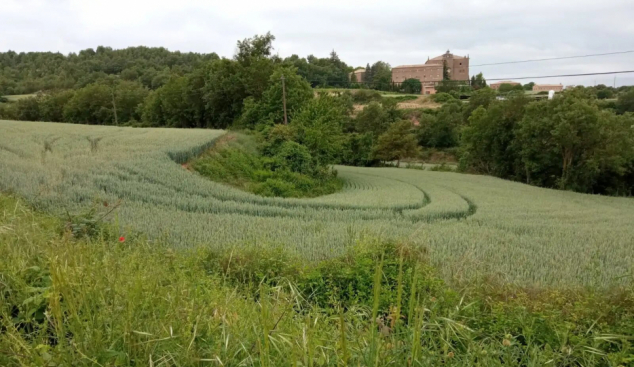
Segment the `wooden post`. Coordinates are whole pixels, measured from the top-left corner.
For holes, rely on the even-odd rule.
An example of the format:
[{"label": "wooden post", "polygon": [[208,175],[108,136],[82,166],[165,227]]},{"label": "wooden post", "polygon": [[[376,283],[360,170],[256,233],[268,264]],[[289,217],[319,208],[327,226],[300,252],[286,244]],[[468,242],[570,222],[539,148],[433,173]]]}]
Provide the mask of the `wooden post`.
[{"label": "wooden post", "polygon": [[281,81],[282,79],[283,95],[283,102],[284,120],[284,124],[287,125],[288,125],[287,114],[286,103],[285,84],[285,79],[283,75],[282,74]]}]

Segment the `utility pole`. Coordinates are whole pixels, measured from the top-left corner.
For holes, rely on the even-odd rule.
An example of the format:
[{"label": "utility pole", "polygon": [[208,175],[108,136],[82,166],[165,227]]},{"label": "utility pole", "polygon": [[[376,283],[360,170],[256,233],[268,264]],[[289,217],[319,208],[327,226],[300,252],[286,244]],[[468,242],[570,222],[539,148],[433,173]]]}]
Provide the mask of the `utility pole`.
[{"label": "utility pole", "polygon": [[283,75],[282,75],[281,79],[282,83],[283,93],[283,102],[284,120],[284,124],[287,125],[288,125],[287,115],[286,102],[285,83],[285,79]]},{"label": "utility pole", "polygon": [[616,76],[614,76],[613,88],[616,88]]}]

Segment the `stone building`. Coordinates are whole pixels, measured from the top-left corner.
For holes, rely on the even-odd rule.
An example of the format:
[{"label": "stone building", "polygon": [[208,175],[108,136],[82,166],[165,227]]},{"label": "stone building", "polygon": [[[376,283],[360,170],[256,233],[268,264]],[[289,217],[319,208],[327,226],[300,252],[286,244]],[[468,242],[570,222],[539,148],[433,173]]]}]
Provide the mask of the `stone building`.
[{"label": "stone building", "polygon": [[469,80],[469,56],[458,56],[451,54],[449,50],[445,54],[427,60],[426,64],[408,65],[397,66],[392,69],[392,82],[397,83],[401,83],[407,79],[414,78],[421,81],[423,88],[422,94],[435,94],[435,85],[443,80],[443,66],[446,62],[449,74],[451,80],[465,81]]},{"label": "stone building", "polygon": [[358,69],[350,73],[349,74],[349,79],[352,80],[352,75],[354,74],[356,78],[356,82],[360,82],[359,83],[363,82],[365,78],[365,74],[366,70],[362,68],[363,69]]},{"label": "stone building", "polygon": [[533,87],[533,91],[539,92],[542,91],[548,91],[552,90],[556,92],[562,92],[564,88],[562,84],[535,84]]},{"label": "stone building", "polygon": [[498,90],[501,85],[506,84],[513,85],[513,86],[517,85],[521,85],[521,83],[512,81],[501,81],[497,82],[489,84],[489,87],[495,90]]}]

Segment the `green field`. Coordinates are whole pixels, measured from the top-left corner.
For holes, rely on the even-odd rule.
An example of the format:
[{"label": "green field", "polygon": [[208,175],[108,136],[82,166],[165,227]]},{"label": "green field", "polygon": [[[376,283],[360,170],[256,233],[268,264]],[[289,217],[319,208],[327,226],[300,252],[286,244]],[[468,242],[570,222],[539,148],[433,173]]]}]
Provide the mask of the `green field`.
[{"label": "green field", "polygon": [[308,259],[314,260],[342,255],[347,247],[363,238],[406,240],[429,248],[431,260],[447,279],[465,279],[486,275],[522,285],[563,287],[578,286],[607,287],[631,283],[634,258],[634,200],[627,198],[602,197],[539,188],[484,176],[390,168],[336,167],[346,184],[344,191],[313,199],[264,198],[207,180],[183,168],[182,164],[211,145],[224,132],[215,130],[143,129],[29,122],[0,121],[0,190],[14,192],[37,208],[61,215],[79,212],[97,203],[123,201],[113,220],[123,236],[140,231],[153,239],[161,238],[178,247],[190,247],[202,244],[214,247],[281,245]]}]

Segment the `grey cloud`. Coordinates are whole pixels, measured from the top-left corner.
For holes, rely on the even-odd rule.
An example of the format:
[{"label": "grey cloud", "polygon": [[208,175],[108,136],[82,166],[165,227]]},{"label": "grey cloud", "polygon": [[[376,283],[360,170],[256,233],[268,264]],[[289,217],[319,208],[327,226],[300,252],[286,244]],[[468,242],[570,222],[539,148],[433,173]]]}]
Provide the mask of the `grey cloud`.
[{"label": "grey cloud", "polygon": [[[214,52],[229,57],[233,54],[237,40],[270,30],[277,38],[275,46],[281,56],[313,54],[324,57],[334,48],[345,63],[355,66],[382,60],[394,65],[420,63],[449,49],[460,55],[469,54],[473,64],[629,50],[634,48],[634,3],[630,0],[597,1],[593,0],[520,0],[516,1],[470,0],[376,2],[324,0],[320,2],[296,1],[210,1],[184,0],[176,2],[122,0],[81,2],[77,0],[58,1],[9,0],[0,11],[0,50],[74,52],[101,44],[119,48],[136,45],[163,46],[173,50],[204,52]],[[472,74],[482,71],[488,78],[580,73],[634,69],[634,54],[552,62],[471,68]],[[611,81],[613,76],[540,80],[568,84],[594,84],[596,80]],[[617,76],[618,84],[632,82],[634,75]]]}]

